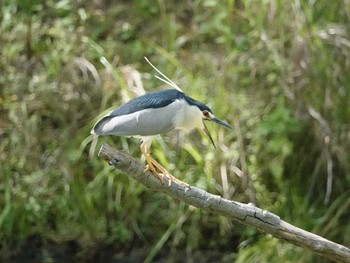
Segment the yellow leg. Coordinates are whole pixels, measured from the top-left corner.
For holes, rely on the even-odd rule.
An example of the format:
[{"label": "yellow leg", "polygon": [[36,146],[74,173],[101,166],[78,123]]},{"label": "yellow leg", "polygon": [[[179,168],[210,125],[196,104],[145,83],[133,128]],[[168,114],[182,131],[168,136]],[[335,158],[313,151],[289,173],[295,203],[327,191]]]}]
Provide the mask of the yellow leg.
[{"label": "yellow leg", "polygon": [[[166,176],[168,179],[168,185],[170,186],[172,181],[175,181],[180,183],[186,186],[190,186],[188,184],[180,180],[173,176],[160,164],[150,155],[150,145],[146,143],[142,143],[140,147],[142,153],[145,157],[147,164],[145,171],[149,170],[160,180],[163,185],[164,183],[163,176]],[[161,172],[162,173],[157,173],[157,169]]]},{"label": "yellow leg", "polygon": [[164,184],[163,175],[159,174],[153,164],[153,161],[155,161],[150,155],[149,151],[147,149],[147,144],[142,143],[140,147],[142,153],[145,157],[147,164],[146,169],[143,171],[145,172],[149,170],[160,180],[162,184]]}]

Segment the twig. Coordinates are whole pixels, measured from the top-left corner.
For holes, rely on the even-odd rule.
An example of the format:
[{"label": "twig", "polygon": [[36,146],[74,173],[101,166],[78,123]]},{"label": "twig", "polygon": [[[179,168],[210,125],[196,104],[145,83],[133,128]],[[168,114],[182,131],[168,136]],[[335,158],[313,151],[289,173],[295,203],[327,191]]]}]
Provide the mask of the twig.
[{"label": "twig", "polygon": [[164,178],[164,185],[150,172],[144,173],[144,166],[126,153],[116,150],[107,144],[103,144],[98,155],[106,160],[112,165],[146,186],[150,188],[164,193],[186,203],[202,209],[208,211],[226,216],[239,223],[253,227],[261,231],[272,235],[277,238],[284,240],[311,251],[316,254],[337,262],[350,262],[350,249],[319,236],[294,226],[282,220],[276,215],[268,211],[259,208],[252,204],[245,204],[238,202],[225,199],[217,195],[214,195],[193,186],[188,187],[172,180],[170,187],[166,178]]}]

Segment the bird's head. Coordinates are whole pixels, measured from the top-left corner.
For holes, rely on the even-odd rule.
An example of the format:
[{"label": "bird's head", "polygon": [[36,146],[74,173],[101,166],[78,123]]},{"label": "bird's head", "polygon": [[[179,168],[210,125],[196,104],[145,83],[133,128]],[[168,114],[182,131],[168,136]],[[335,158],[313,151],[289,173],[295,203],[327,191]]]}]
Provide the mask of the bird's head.
[{"label": "bird's head", "polygon": [[206,109],[202,110],[203,118],[203,120],[209,121],[213,121],[219,124],[228,128],[233,129],[233,127],[231,126],[226,122],[219,119],[214,115],[210,109],[209,107],[208,109]]},{"label": "bird's head", "polygon": [[228,128],[233,129],[233,127],[231,126],[226,122],[217,118],[212,112],[210,108],[206,106],[206,108],[205,109],[201,109],[202,114],[203,126],[204,127],[203,130],[204,132],[209,138],[214,147],[215,148],[216,148],[215,144],[206,126],[204,121],[213,121],[219,124]]},{"label": "bird's head", "polygon": [[213,140],[206,126],[204,121],[213,121],[219,124],[228,128],[233,129],[233,127],[231,126],[226,122],[222,120],[221,120],[215,116],[210,108],[205,104],[190,97],[186,96],[186,98],[185,98],[188,103],[188,104],[193,106],[198,107],[198,108],[202,114],[201,117],[202,117],[203,125],[203,129],[204,133],[208,136],[214,147],[216,148]]}]

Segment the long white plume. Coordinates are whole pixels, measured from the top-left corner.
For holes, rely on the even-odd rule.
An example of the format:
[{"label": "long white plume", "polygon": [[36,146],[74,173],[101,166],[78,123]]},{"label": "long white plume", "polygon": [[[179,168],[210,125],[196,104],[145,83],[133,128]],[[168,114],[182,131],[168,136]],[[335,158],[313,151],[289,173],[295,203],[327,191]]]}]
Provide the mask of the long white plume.
[{"label": "long white plume", "polygon": [[[167,84],[181,92],[183,92],[180,87],[179,87],[170,79],[158,69],[149,61],[147,57],[144,57],[147,62],[152,66],[152,68],[156,70],[162,77],[161,77],[157,75],[155,75],[155,77]],[[164,78],[164,79],[162,78],[163,76]]]}]

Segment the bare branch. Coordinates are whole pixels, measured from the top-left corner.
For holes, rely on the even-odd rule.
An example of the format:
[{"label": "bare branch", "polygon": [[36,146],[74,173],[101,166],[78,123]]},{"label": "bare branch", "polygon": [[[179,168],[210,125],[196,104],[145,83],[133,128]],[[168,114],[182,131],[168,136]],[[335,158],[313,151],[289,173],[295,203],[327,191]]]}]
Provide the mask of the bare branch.
[{"label": "bare branch", "polygon": [[268,211],[260,209],[252,204],[245,204],[238,202],[225,199],[217,195],[214,195],[193,186],[188,187],[174,181],[168,186],[167,178],[164,178],[164,185],[150,172],[144,172],[145,167],[135,159],[123,152],[114,149],[107,144],[103,144],[98,155],[106,160],[112,165],[151,189],[157,190],[193,206],[228,217],[239,223],[253,227],[261,231],[311,251],[316,254],[337,262],[350,262],[350,249],[292,225],[282,220],[276,215]]}]

